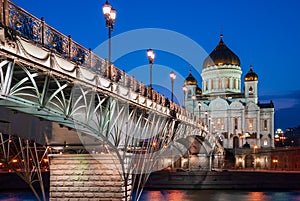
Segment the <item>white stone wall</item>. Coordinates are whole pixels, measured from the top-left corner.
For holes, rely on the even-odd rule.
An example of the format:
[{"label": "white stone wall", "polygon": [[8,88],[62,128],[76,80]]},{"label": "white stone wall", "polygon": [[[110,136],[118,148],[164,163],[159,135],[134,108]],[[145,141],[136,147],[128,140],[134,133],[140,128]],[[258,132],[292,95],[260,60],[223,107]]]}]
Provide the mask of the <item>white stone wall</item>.
[{"label": "white stone wall", "polygon": [[128,182],[126,190],[125,184],[119,173],[120,169],[120,165],[116,164],[117,160],[113,160],[114,156],[110,154],[99,154],[95,155],[83,154],[69,154],[67,155],[58,155],[50,156],[50,201],[109,201],[115,201],[130,200],[129,196],[125,197],[127,190],[127,195],[130,195],[131,185],[131,181]]}]

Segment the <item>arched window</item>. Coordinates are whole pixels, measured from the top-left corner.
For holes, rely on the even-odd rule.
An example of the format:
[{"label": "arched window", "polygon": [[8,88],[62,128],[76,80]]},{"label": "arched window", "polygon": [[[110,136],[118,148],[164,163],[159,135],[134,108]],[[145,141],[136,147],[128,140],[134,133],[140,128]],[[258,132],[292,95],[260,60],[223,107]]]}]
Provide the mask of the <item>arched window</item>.
[{"label": "arched window", "polygon": [[233,79],[233,88],[236,89],[236,79]]},{"label": "arched window", "polygon": [[268,125],[267,120],[264,120],[264,125],[263,123],[264,127],[263,129],[265,130],[268,130]]},{"label": "arched window", "polygon": [[234,118],[234,129],[238,129],[238,118]]},{"label": "arched window", "polygon": [[229,78],[226,78],[226,88],[229,89],[229,85],[230,81],[229,83]]},{"label": "arched window", "polygon": [[253,90],[252,86],[250,86],[248,92],[249,90],[249,94],[253,94]]},{"label": "arched window", "polygon": [[221,128],[221,119],[219,117],[217,120],[217,129],[220,130]]},{"label": "arched window", "polygon": [[251,130],[252,132],[253,128],[253,119],[249,119],[249,130]]},{"label": "arched window", "polygon": [[188,98],[191,98],[192,94],[192,92],[189,88],[187,95]]},{"label": "arched window", "polygon": [[268,140],[265,138],[263,142],[264,147],[265,146],[268,146]]}]

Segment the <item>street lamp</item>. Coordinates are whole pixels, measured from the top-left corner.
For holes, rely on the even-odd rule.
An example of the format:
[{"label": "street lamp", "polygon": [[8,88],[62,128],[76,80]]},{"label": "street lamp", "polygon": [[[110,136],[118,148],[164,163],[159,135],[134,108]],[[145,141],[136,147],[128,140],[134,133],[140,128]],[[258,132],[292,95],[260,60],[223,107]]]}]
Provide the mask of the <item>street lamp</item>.
[{"label": "street lamp", "polygon": [[199,115],[199,120],[201,117],[200,112],[202,104],[201,106],[201,102],[198,102]]},{"label": "street lamp", "polygon": [[174,89],[174,81],[176,78],[176,74],[172,71],[171,70],[170,75],[172,90],[171,97],[171,101],[174,102],[174,93],[173,95]]},{"label": "street lamp", "polygon": [[214,122],[212,120],[211,125],[211,131],[213,134],[214,128]]},{"label": "street lamp", "polygon": [[206,125],[208,125],[208,112],[206,110],[205,113]]},{"label": "street lamp", "polygon": [[194,107],[195,107],[194,103],[196,99],[196,96],[194,95],[192,96],[193,104],[193,116],[194,114]]},{"label": "street lamp", "polygon": [[208,119],[208,126],[210,132],[211,130],[211,116],[209,116]]},{"label": "street lamp", "polygon": [[150,68],[150,89],[152,89],[152,67],[154,60],[155,56],[155,52],[151,49],[148,49],[147,51],[147,55],[149,60]]},{"label": "street lamp", "polygon": [[184,98],[184,107],[185,109],[186,99],[185,101],[187,88],[186,86],[183,86]]},{"label": "street lamp", "polygon": [[258,146],[256,145],[254,145],[253,150],[254,150],[254,154],[255,154],[257,149],[258,149]]},{"label": "street lamp", "polygon": [[108,0],[106,0],[106,2],[102,7],[103,14],[106,21],[106,26],[108,29],[108,58],[107,75],[109,79],[112,79],[111,70],[112,72],[111,65],[111,33],[113,30],[114,24],[116,17],[117,12],[108,2]]}]

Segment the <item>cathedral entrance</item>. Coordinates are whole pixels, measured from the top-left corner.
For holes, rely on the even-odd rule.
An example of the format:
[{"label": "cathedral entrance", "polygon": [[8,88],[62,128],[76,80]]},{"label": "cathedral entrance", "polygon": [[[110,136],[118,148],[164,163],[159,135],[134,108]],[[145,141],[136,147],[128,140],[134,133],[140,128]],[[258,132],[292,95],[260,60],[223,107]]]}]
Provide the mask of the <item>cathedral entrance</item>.
[{"label": "cathedral entrance", "polygon": [[246,155],[245,160],[245,168],[254,168],[254,157],[251,155]]}]

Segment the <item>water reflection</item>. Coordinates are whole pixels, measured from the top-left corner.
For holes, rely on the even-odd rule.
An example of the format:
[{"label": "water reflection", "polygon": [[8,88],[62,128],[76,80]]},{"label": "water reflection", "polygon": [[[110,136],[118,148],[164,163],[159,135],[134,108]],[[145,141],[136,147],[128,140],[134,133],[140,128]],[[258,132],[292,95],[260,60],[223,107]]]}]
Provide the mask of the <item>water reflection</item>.
[{"label": "water reflection", "polygon": [[249,192],[248,196],[249,194],[249,196],[248,200],[251,201],[256,201],[267,200],[271,199],[264,193],[262,192]]},{"label": "water reflection", "polygon": [[[260,191],[262,192],[254,191],[221,190],[145,190],[142,195],[140,201],[300,201],[300,191],[290,191],[286,192],[274,191]],[[0,201],[37,201],[33,194],[29,191],[19,191],[1,192],[0,190]]]},{"label": "water reflection", "polygon": [[163,191],[144,191],[142,196],[141,200],[150,201],[148,200],[155,201],[173,201],[186,200],[187,198],[185,195],[184,191],[180,190],[165,190]]},{"label": "water reflection", "polygon": [[150,190],[145,190],[142,195],[140,201],[300,201],[300,191],[281,192],[271,191],[264,191],[260,192],[254,191],[249,191],[221,190],[154,190],[148,191]]}]

